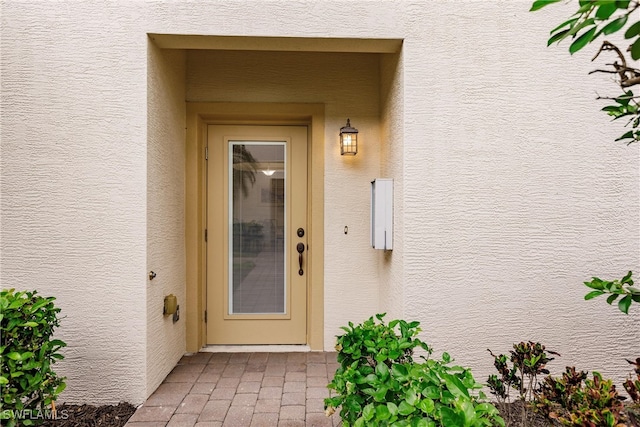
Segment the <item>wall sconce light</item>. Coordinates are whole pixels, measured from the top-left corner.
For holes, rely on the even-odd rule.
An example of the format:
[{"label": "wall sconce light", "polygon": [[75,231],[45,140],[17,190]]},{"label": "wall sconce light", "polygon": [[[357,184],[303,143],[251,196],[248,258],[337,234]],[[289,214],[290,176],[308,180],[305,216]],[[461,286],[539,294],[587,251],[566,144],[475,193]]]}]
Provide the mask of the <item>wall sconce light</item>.
[{"label": "wall sconce light", "polygon": [[340,129],[340,143],[341,155],[356,155],[358,150],[357,142],[358,130],[350,126],[350,119],[347,119],[347,124]]}]

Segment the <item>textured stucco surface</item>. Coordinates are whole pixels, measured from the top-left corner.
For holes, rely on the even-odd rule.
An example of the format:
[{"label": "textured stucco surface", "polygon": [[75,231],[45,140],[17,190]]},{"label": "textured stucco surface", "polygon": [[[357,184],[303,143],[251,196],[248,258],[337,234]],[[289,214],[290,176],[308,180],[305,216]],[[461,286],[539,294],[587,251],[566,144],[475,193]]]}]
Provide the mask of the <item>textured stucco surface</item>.
[{"label": "textured stucco surface", "polygon": [[[59,336],[70,344],[59,372],[69,377],[67,400],[95,402],[142,401],[184,344],[180,327],[157,315],[158,296],[166,292],[182,293],[179,283],[184,263],[177,257],[166,263],[168,254],[179,250],[181,159],[170,139],[179,137],[179,93],[159,90],[186,74],[186,101],[321,102],[326,104],[325,181],[325,347],[331,349],[338,324],[360,321],[379,310],[423,322],[424,337],[439,353],[446,350],[483,380],[493,367],[485,348],[506,352],[514,341],[538,339],[563,355],[554,368],[572,364],[621,379],[629,369],[623,359],[640,354],[640,316],[624,316],[600,300],[584,302],[582,282],[594,274],[609,279],[640,268],[639,148],[612,142],[623,131],[600,112],[594,93],[606,94],[615,89],[605,76],[590,76],[592,48],[570,57],[565,47],[545,48],[549,28],[572,12],[560,4],[529,14],[529,2],[493,1],[282,1],[224,1],[200,2],[2,2],[2,36],[0,270],[2,286],[35,288],[57,297],[65,317]],[[186,69],[181,69],[182,53],[149,53],[146,33],[308,37],[403,38],[403,51],[396,55],[356,55],[352,62],[328,53],[186,52]],[[369,181],[378,175],[396,179],[394,252],[385,254],[368,248]],[[336,132],[348,116],[361,133],[363,150],[353,159],[339,158]],[[162,267],[157,287],[147,282],[147,270]],[[356,20],[343,19],[346,9]],[[170,162],[160,152],[176,156]],[[162,345],[174,340],[175,348]]]},{"label": "textured stucco surface", "polygon": [[[153,271],[158,275],[152,280],[147,281],[147,344],[146,348],[147,376],[146,380],[147,394],[152,393],[176,364],[185,351],[186,339],[185,237],[185,77],[186,54],[182,51],[162,50],[149,43],[148,72],[148,136],[147,159],[147,266],[149,271]],[[181,316],[175,324],[170,316],[163,316],[164,297],[170,294],[176,295]]]},{"label": "textured stucco surface", "polygon": [[640,313],[625,316],[601,300],[583,302],[585,288],[580,284],[592,275],[615,279],[640,266],[638,174],[640,149],[612,142],[623,130],[600,112],[594,93],[616,91],[607,78],[590,77],[592,49],[570,57],[566,46],[546,49],[549,25],[562,20],[570,11],[551,7],[537,14],[527,13],[527,2],[470,2],[466,8],[453,8],[443,1],[426,7],[411,5],[408,15],[419,25],[407,25],[404,47],[405,89],[404,181],[405,267],[405,315],[423,321],[425,338],[439,351],[447,350],[462,363],[475,367],[480,378],[493,367],[485,349],[508,351],[512,342],[536,339],[562,354],[555,368],[574,364],[588,370],[596,369],[621,378],[628,370],[624,358],[640,353]]},{"label": "textured stucco surface", "polygon": [[64,351],[65,360],[55,365],[58,373],[67,377],[67,390],[62,398],[78,402],[115,402],[123,400],[139,403],[145,394],[146,285],[146,37],[138,31],[142,10],[134,8],[123,13],[122,5],[116,3],[99,7],[92,3],[2,2],[1,177],[2,210],[1,251],[2,287],[37,290],[43,295],[54,295],[61,310],[62,324],[56,335],[69,345]]},{"label": "textured stucco surface", "polygon": [[397,54],[386,54],[381,56],[380,77],[380,91],[381,109],[380,122],[381,126],[380,159],[380,177],[393,177],[394,199],[394,251],[377,251],[377,268],[380,276],[379,285],[379,312],[387,313],[387,320],[398,318],[404,318],[404,290],[405,270],[404,255],[405,251],[404,240],[405,229],[404,214],[404,160],[403,137],[404,131],[403,120],[404,116],[403,97],[403,78],[402,51]]}]

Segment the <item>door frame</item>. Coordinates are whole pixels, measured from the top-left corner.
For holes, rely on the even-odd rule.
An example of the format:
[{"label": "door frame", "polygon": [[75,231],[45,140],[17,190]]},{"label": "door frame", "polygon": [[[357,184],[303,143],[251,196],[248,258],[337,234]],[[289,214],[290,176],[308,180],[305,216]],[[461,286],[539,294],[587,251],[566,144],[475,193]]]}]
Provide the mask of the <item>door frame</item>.
[{"label": "door frame", "polygon": [[186,272],[186,351],[196,352],[206,345],[206,326],[205,321],[206,299],[206,244],[204,238],[206,222],[206,167],[205,152],[208,124],[239,125],[304,125],[309,127],[308,138],[308,228],[309,232],[307,314],[307,345],[313,350],[323,350],[324,336],[324,144],[324,104],[274,103],[198,103],[186,102],[186,113],[185,220]]}]

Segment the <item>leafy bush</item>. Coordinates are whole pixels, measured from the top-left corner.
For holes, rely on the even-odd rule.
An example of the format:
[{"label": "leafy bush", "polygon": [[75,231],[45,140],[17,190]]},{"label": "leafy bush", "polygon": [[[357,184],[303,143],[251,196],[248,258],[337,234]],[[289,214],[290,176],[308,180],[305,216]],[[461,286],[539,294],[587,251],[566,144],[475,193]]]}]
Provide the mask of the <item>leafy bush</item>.
[{"label": "leafy bush", "polygon": [[635,360],[636,361],[627,360],[628,363],[634,366],[634,371],[636,375],[635,380],[631,375],[623,384],[624,387],[634,403],[640,404],[640,357]]},{"label": "leafy bush", "polygon": [[635,360],[636,361],[627,360],[628,363],[634,366],[635,378],[630,374],[629,378],[622,384],[633,402],[633,404],[628,405],[625,410],[632,426],[640,426],[640,357]]},{"label": "leafy bush", "polygon": [[32,425],[45,418],[43,414],[51,404],[55,413],[54,401],[65,388],[64,378],[58,377],[51,368],[52,363],[63,357],[58,351],[66,345],[63,341],[51,339],[55,327],[59,326],[58,314],[61,310],[53,305],[54,297],[47,298],[36,296],[37,292],[16,292],[12,289],[0,291],[0,333],[2,337],[0,348],[0,359],[2,363],[0,371],[0,386],[2,390],[2,399],[0,403],[0,420],[4,420],[3,425],[14,426],[19,418],[22,425]]},{"label": "leafy bush", "polygon": [[[521,406],[522,410],[521,419],[524,424],[527,418],[527,405],[533,398],[538,382],[538,374],[549,374],[545,364],[555,359],[547,354],[559,355],[558,353],[548,350],[541,344],[530,341],[514,344],[509,357],[503,354],[496,356],[489,350],[490,354],[494,357],[494,365],[499,372],[500,376],[494,374],[489,376],[487,382],[491,392],[496,396],[499,405],[507,417],[508,424],[512,421],[510,393],[511,389],[517,390],[519,399],[523,402]],[[509,368],[509,361],[513,364]]]},{"label": "leafy bush", "polygon": [[624,407],[622,403],[623,398],[618,393],[611,380],[606,380],[597,372],[593,372],[593,379],[588,379],[586,372],[576,372],[574,367],[567,367],[562,377],[557,379],[550,376],[546,377],[536,398],[536,406],[551,419],[555,419],[565,426],[601,426],[612,427],[624,425],[625,418],[623,412]]},{"label": "leafy bush", "polygon": [[[450,366],[450,356],[445,352],[441,360],[428,359],[432,352],[429,346],[416,337],[420,331],[418,322],[407,322],[403,320],[394,320],[385,325],[383,320],[384,314],[377,314],[378,323],[372,317],[356,327],[350,322],[348,327],[341,328],[347,333],[337,338],[338,361],[340,365],[328,387],[336,392],[336,396],[325,399],[326,415],[331,415],[339,406],[343,426],[418,426],[422,427],[451,426],[471,427],[480,426],[504,426],[504,422],[493,405],[482,400],[486,397],[480,392],[478,397],[469,391],[482,388],[474,379],[470,370],[457,366]],[[416,363],[413,359],[415,348],[425,350],[427,357],[422,356],[423,363]]]}]

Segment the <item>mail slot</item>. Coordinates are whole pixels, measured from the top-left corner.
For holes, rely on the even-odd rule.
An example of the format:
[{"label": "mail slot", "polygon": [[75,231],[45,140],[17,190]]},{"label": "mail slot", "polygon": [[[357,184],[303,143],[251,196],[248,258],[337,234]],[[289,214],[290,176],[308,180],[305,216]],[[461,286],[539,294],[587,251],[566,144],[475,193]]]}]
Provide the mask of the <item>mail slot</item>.
[{"label": "mail slot", "polygon": [[371,182],[371,244],[374,249],[389,250],[393,250],[393,179],[389,178],[377,178]]}]

